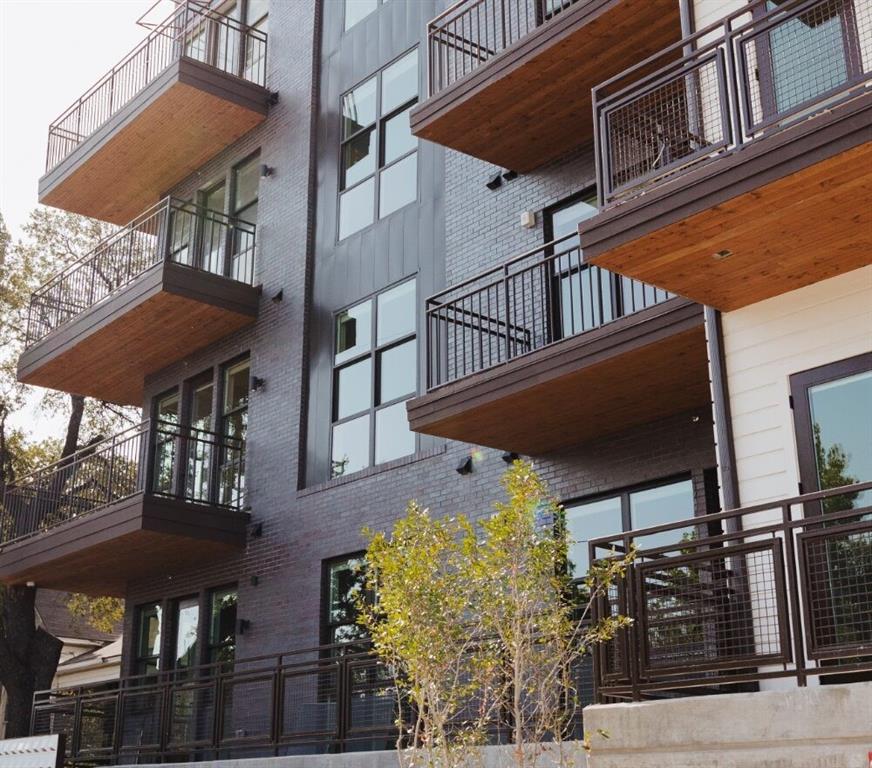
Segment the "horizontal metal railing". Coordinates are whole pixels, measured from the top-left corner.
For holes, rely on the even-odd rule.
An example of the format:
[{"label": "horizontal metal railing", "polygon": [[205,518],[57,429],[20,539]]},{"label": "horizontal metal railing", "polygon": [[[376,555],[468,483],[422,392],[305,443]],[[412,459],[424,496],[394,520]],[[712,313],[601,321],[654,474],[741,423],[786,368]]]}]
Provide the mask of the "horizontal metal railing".
[{"label": "horizontal metal railing", "polygon": [[706,688],[723,691],[770,678],[793,677],[803,686],[809,677],[872,672],[872,481],[745,508],[702,516],[592,540],[588,545],[591,562],[628,551],[635,544],[638,553],[625,578],[594,609],[595,620],[613,613],[632,617],[633,625],[595,654],[595,678],[598,699],[634,698]]},{"label": "horizontal metal railing", "polygon": [[47,172],[56,166],[80,144],[129,103],[172,64],[182,58],[192,59],[261,86],[266,86],[267,34],[211,9],[207,0],[183,0],[167,19],[155,26],[144,41],[115,66],[50,125],[46,163]]},{"label": "horizontal metal railing", "polygon": [[503,264],[457,284],[429,298],[426,304],[428,390],[502,364],[566,338],[598,328],[617,319],[672,298],[673,294],[632,279],[618,276],[598,267],[585,265],[576,235],[569,235],[526,252]]},{"label": "horizontal metal railing", "polygon": [[65,734],[67,765],[127,764],[216,758],[237,752],[244,755],[287,754],[393,748],[397,737],[397,703],[389,674],[364,645],[323,646],[270,656],[227,660],[200,666],[162,671],[98,684],[36,693],[33,702],[31,729],[32,735]]},{"label": "horizontal metal railing", "polygon": [[58,273],[31,295],[28,312],[25,348],[32,346],[51,332],[125,287],[156,264],[167,261],[206,271],[249,284],[254,282],[256,225],[169,196],[101,242],[90,252]]},{"label": "horizontal metal railing", "polygon": [[758,1],[672,45],[594,88],[593,95],[600,206],[636,195],[646,187],[682,171],[741,148],[796,121],[828,109],[841,99],[847,98],[872,83],[872,15],[859,0],[790,0],[774,5]]},{"label": "horizontal metal railing", "polygon": [[207,504],[233,509],[243,509],[245,494],[245,445],[243,440],[164,421],[145,421],[108,438],[96,441],[80,449],[68,457],[38,470],[6,487],[0,501],[0,545],[5,545],[40,534],[69,521],[86,515],[140,493],[146,492],[190,502]]},{"label": "horizontal metal railing", "polygon": [[428,23],[429,93],[433,96],[472,72],[502,51],[510,47],[569,7],[590,0],[460,0]]}]

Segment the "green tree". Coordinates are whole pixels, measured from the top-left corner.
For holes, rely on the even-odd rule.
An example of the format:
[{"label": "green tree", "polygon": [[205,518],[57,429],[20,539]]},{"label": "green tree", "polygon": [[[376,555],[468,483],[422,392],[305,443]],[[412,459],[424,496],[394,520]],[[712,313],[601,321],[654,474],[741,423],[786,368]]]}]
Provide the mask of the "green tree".
[{"label": "green tree", "polygon": [[[0,499],[8,487],[38,467],[69,456],[86,442],[136,418],[130,411],[74,395],[39,390],[18,383],[16,376],[17,360],[25,344],[30,293],[53,274],[84,255],[111,231],[108,225],[49,209],[34,210],[24,230],[25,240],[13,243],[0,214]],[[61,651],[61,642],[37,625],[35,610],[36,588],[24,586],[0,586],[0,683],[7,693],[7,737],[16,737],[28,733],[33,691],[51,686]],[[63,434],[36,441],[21,428],[11,426],[10,417],[35,402],[42,413],[66,420]],[[103,626],[120,612],[120,602],[112,598],[89,604],[89,599],[76,598],[71,607]]]},{"label": "green tree", "polygon": [[507,498],[496,504],[494,513],[477,528],[463,514],[436,521],[414,501],[390,534],[371,534],[365,560],[368,589],[379,596],[375,603],[361,603],[362,622],[372,637],[376,652],[395,675],[399,701],[412,704],[415,720],[411,727],[401,716],[401,762],[446,768],[462,765],[469,761],[469,747],[484,743],[492,727],[511,734],[515,765],[571,764],[589,745],[589,738],[570,743],[578,700],[575,679],[580,661],[593,645],[610,640],[630,620],[615,615],[593,623],[590,610],[625,572],[635,556],[633,552],[594,563],[581,590],[574,590],[566,567],[568,544],[562,511],[530,464],[517,460],[501,481]]}]

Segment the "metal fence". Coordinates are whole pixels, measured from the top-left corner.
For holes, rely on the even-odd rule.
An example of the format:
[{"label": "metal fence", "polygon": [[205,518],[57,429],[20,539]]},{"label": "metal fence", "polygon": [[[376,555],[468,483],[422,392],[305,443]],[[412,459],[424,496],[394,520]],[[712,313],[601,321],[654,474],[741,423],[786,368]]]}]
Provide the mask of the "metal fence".
[{"label": "metal fence", "polygon": [[204,503],[234,509],[242,509],[245,497],[245,445],[243,440],[162,421],[146,421],[108,438],[92,442],[66,458],[38,470],[5,488],[0,504],[0,546],[40,534],[64,523],[146,491],[154,494],[196,503]]},{"label": "metal fence", "polygon": [[31,730],[32,735],[65,734],[67,749],[67,765],[129,764],[149,762],[174,762],[242,755],[248,756],[319,753],[393,748],[397,737],[397,703],[389,673],[364,647],[326,646],[276,655],[164,671],[97,684],[34,694]]},{"label": "metal fence", "polygon": [[205,271],[249,284],[254,283],[256,225],[169,196],[104,240],[90,252],[53,277],[31,295],[28,312],[25,348],[32,346],[51,332],[125,287],[156,264],[167,261]]},{"label": "metal fence", "polygon": [[265,32],[246,26],[239,21],[209,8],[207,0],[183,0],[167,19],[156,25],[144,41],[115,66],[50,125],[46,164],[47,172],[56,166],[79,145],[131,101],[172,64],[182,58],[192,59],[261,86],[266,85],[266,64],[267,36]]},{"label": "metal fence", "polygon": [[569,235],[520,255],[501,265],[455,285],[429,298],[426,302],[428,390],[496,366],[569,337],[592,330],[620,318],[672,298],[672,294],[649,285],[585,264],[575,235]]},{"label": "metal fence", "polygon": [[642,187],[746,145],[762,136],[830,107],[868,85],[872,71],[872,11],[867,3],[856,0],[790,0],[776,4],[757,2],[684,39],[596,87],[593,92],[600,206],[637,193]]},{"label": "metal fence", "polygon": [[626,577],[596,606],[595,619],[617,613],[634,619],[632,627],[596,651],[594,670],[599,700],[673,695],[680,692],[721,691],[771,678],[793,677],[803,686],[810,676],[838,676],[872,671],[872,482],[808,494],[780,502],[704,516],[593,540],[589,546],[591,561],[638,547],[637,556]]},{"label": "metal fence", "polygon": [[429,91],[431,96],[450,86],[526,36],[532,31],[572,6],[590,0],[460,0],[428,23]]}]

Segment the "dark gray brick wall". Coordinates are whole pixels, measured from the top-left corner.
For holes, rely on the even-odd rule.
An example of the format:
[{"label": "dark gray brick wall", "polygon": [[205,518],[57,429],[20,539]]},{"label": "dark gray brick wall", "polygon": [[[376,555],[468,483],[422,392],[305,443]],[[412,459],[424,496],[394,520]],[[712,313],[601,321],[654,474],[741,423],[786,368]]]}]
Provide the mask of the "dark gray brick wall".
[{"label": "dark gray brick wall", "polygon": [[[180,563],[178,571],[129,585],[126,630],[132,630],[133,606],[148,600],[172,598],[235,581],[240,589],[239,615],[252,623],[239,642],[239,654],[246,657],[319,643],[322,561],[362,549],[362,527],[387,528],[403,513],[406,502],[414,497],[437,513],[464,512],[473,516],[487,515],[498,492],[498,480],[505,467],[498,451],[455,443],[432,445],[417,456],[346,478],[318,483],[302,481],[301,434],[307,423],[306,357],[330,357],[320,333],[308,352],[304,341],[316,318],[307,316],[306,290],[312,291],[316,273],[310,261],[326,257],[314,245],[310,250],[313,197],[308,194],[311,169],[319,182],[335,165],[310,169],[311,145],[312,53],[316,26],[315,0],[272,3],[270,19],[270,87],[281,95],[264,124],[218,157],[175,192],[188,195],[259,146],[264,162],[276,168],[273,176],[260,182],[258,274],[264,289],[259,319],[252,326],[151,377],[146,384],[148,397],[249,350],[254,374],[267,380],[265,388],[251,396],[248,459],[253,521],[263,523],[263,536],[250,539],[244,552],[193,572]],[[484,183],[499,169],[452,151],[432,150],[444,155],[444,194],[439,190],[432,196],[444,200],[444,263],[433,265],[434,289],[469,276],[543,242],[541,209],[594,184],[592,148],[586,148],[490,192]],[[664,419],[654,412],[644,428],[534,460],[557,497],[568,500],[685,473],[694,478],[700,512],[704,507],[703,470],[715,464],[710,410]],[[472,451],[476,465],[472,475],[458,476],[454,467]],[[537,228],[523,229],[518,218],[523,210],[537,211]],[[369,54],[373,71],[397,54],[391,50]],[[340,55],[332,51],[323,66],[346,67]],[[276,305],[269,298],[282,289],[285,301]],[[307,428],[329,430],[329,424],[316,421]],[[370,72],[353,73],[357,82]]]}]

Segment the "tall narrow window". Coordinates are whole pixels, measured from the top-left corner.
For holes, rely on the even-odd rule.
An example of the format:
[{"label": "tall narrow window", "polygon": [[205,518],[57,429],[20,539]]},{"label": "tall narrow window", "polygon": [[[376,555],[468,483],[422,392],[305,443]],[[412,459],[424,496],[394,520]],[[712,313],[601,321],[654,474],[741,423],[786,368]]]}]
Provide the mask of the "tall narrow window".
[{"label": "tall narrow window", "polygon": [[409,119],[410,110],[418,100],[418,56],[416,48],[342,97],[341,163],[339,214],[339,240],[344,238],[399,209],[417,198],[417,140],[411,133]]},{"label": "tall narrow window", "polygon": [[409,429],[405,403],[417,390],[416,295],[416,280],[409,280],[338,314],[335,320],[336,341],[333,384],[332,475],[339,476],[414,453],[417,436]]},{"label": "tall narrow window", "polygon": [[232,230],[234,241],[231,245],[230,276],[234,279],[251,284],[254,279],[254,256],[255,248],[254,227],[257,223],[260,155],[256,154],[234,167],[232,175],[232,196],[231,215],[235,221]]},{"label": "tall narrow window", "polygon": [[137,607],[136,613],[137,635],[134,669],[134,675],[143,675],[155,673],[160,669],[160,661],[162,626],[162,609],[160,604],[156,602]]},{"label": "tall narrow window", "polygon": [[210,612],[208,638],[208,663],[220,663],[231,662],[235,659],[236,643],[236,633],[238,594],[236,586],[230,586],[213,590],[210,594],[209,600]]},{"label": "tall narrow window", "polygon": [[175,600],[173,622],[175,630],[175,637],[173,661],[174,669],[186,669],[196,666],[198,661],[199,604],[197,596]]},{"label": "tall narrow window", "polygon": [[200,230],[200,265],[202,269],[217,274],[224,274],[224,261],[227,229],[224,214],[226,203],[226,185],[223,181],[202,193],[202,199],[204,210],[199,222]]},{"label": "tall narrow window", "polygon": [[377,9],[379,0],[345,0],[345,7],[344,28],[346,32]]},{"label": "tall narrow window", "polygon": [[171,494],[175,486],[174,468],[175,464],[175,452],[178,441],[178,426],[180,418],[180,400],[178,391],[174,391],[158,399],[155,409],[156,424],[155,428],[154,483],[155,493]]},{"label": "tall narrow window", "polygon": [[190,396],[190,428],[187,432],[188,464],[186,474],[187,498],[199,501],[208,501],[211,496],[212,480],[211,476],[213,443],[210,433],[213,425],[213,397],[214,387],[211,379],[192,385]]},{"label": "tall narrow window", "polygon": [[225,439],[221,464],[221,502],[238,507],[245,492],[245,457],[244,442],[246,438],[247,430],[250,377],[250,364],[248,359],[228,366],[224,370],[222,413],[222,434]]},{"label": "tall narrow window", "polygon": [[[245,53],[243,77],[250,81],[262,84],[266,83],[265,61],[266,53],[266,47],[261,41],[248,39]],[[269,5],[268,0],[246,0],[245,22],[248,27],[264,33],[268,32],[268,11]]]},{"label": "tall narrow window", "polygon": [[328,644],[341,643],[362,639],[367,635],[364,630],[357,622],[359,612],[358,601],[365,596],[366,589],[364,574],[362,570],[363,562],[362,555],[329,562],[326,567],[327,589],[325,611],[325,639]]}]

